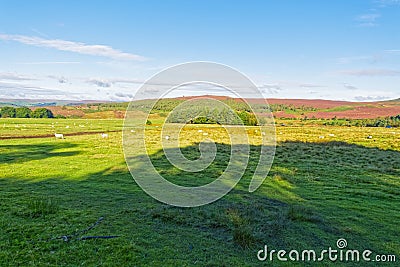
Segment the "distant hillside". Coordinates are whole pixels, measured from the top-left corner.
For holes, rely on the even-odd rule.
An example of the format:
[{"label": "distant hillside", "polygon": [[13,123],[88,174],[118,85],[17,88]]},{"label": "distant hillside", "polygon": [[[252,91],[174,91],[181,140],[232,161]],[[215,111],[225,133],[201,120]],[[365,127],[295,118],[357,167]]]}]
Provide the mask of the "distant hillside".
[{"label": "distant hillside", "polygon": [[[356,102],[315,99],[311,100],[305,99],[267,99],[270,108],[266,111],[263,99],[246,99],[247,102],[254,104],[255,112],[261,115],[271,111],[276,118],[296,118],[301,119],[308,118],[333,119],[331,118],[344,119],[370,119],[396,116],[400,114],[400,99],[386,101],[368,102]],[[129,103],[117,102],[93,101],[75,101],[67,100],[63,101],[55,100],[24,100],[0,99],[0,106],[27,106],[33,109],[37,107],[45,107],[51,110],[56,115],[61,115],[69,117],[96,118],[122,118]],[[165,113],[170,111],[175,107],[186,100],[193,99],[199,97],[182,97],[160,100],[154,108],[152,112],[159,113]],[[232,107],[235,110],[240,111],[244,110],[249,112],[248,108],[242,99],[226,97],[227,96],[202,96],[208,98],[210,97],[221,101]],[[133,102],[133,105],[138,109],[148,108],[151,101],[143,100]]]}]

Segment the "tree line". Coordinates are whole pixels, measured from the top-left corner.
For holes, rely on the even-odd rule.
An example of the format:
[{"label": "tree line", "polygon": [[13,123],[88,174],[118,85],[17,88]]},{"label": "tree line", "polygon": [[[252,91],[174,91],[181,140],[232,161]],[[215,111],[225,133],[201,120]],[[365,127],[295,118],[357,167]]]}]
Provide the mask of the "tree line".
[{"label": "tree line", "polygon": [[400,115],[396,115],[398,116],[390,116],[382,118],[368,119],[338,119],[334,118],[330,120],[323,123],[324,125],[343,126],[369,127],[400,127]]},{"label": "tree line", "polygon": [[[2,107],[0,110],[0,117],[3,118],[54,118],[54,115],[51,110],[44,108],[38,108],[32,111],[30,108],[26,107],[16,107],[18,108],[13,107],[5,106],[7,107]],[[59,117],[61,116],[57,116],[55,117]]]}]

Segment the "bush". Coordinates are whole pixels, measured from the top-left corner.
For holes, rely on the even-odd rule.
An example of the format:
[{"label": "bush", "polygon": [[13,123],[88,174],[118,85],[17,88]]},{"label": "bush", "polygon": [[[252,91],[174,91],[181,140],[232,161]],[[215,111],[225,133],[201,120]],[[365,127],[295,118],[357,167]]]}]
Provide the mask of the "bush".
[{"label": "bush", "polygon": [[192,123],[195,124],[217,124],[218,122],[212,118],[207,117],[203,116],[199,116],[192,120]]},{"label": "bush", "polygon": [[58,114],[53,118],[60,119],[66,119],[66,116],[59,114]]},{"label": "bush", "polygon": [[257,126],[258,124],[256,116],[252,113],[250,113],[246,111],[241,111],[237,112],[238,117],[242,120],[243,124],[247,126]]},{"label": "bush", "polygon": [[21,107],[16,109],[16,117],[19,118],[29,118],[31,117],[31,113],[32,113],[31,109],[30,109],[26,107]]},{"label": "bush", "polygon": [[32,113],[32,118],[52,118],[54,117],[53,113],[49,110],[45,108],[37,108],[39,109],[35,109]]}]

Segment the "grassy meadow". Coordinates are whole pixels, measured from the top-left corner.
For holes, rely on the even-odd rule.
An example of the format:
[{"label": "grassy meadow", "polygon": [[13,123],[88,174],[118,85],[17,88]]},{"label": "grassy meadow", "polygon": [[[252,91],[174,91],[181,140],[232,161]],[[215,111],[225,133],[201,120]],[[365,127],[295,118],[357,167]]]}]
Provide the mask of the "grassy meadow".
[{"label": "grassy meadow", "polygon": [[[255,137],[251,143],[250,162],[241,181],[228,195],[211,204],[194,208],[177,208],[158,202],[142,191],[131,176],[125,163],[122,147],[122,120],[72,119],[0,119],[0,266],[261,266],[256,253],[266,245],[272,249],[313,249],[317,251],[335,246],[338,238],[346,238],[349,249],[368,250],[381,254],[395,254],[400,261],[400,232],[398,224],[400,218],[400,129],[323,126],[281,126],[278,120],[276,131],[277,143],[275,159],[268,177],[257,191],[249,194],[248,186],[256,166],[260,141]],[[161,130],[155,117],[152,125],[148,126],[149,155],[156,168],[166,179],[182,185],[198,185],[210,182],[223,172],[229,159],[230,145],[220,127],[207,125],[188,126],[181,136],[182,151],[189,158],[199,157],[198,144],[203,137],[193,137],[200,129],[216,142],[218,151],[215,161],[202,173],[185,173],[168,163],[157,140]],[[279,266],[376,266],[377,263],[332,263],[328,261],[317,263],[275,262],[263,264]],[[54,134],[54,132],[67,134],[65,140],[39,136]],[[113,238],[85,238],[94,236],[118,236]],[[102,138],[98,132],[109,132],[108,138]],[[256,128],[248,127],[248,134],[253,135]]]}]

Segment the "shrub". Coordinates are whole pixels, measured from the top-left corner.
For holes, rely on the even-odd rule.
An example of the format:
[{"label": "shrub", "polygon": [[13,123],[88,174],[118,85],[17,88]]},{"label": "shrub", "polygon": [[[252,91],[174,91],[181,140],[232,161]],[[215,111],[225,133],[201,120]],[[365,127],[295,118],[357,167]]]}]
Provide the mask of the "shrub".
[{"label": "shrub", "polygon": [[66,116],[59,114],[58,114],[53,118],[62,119],[66,119]]}]

